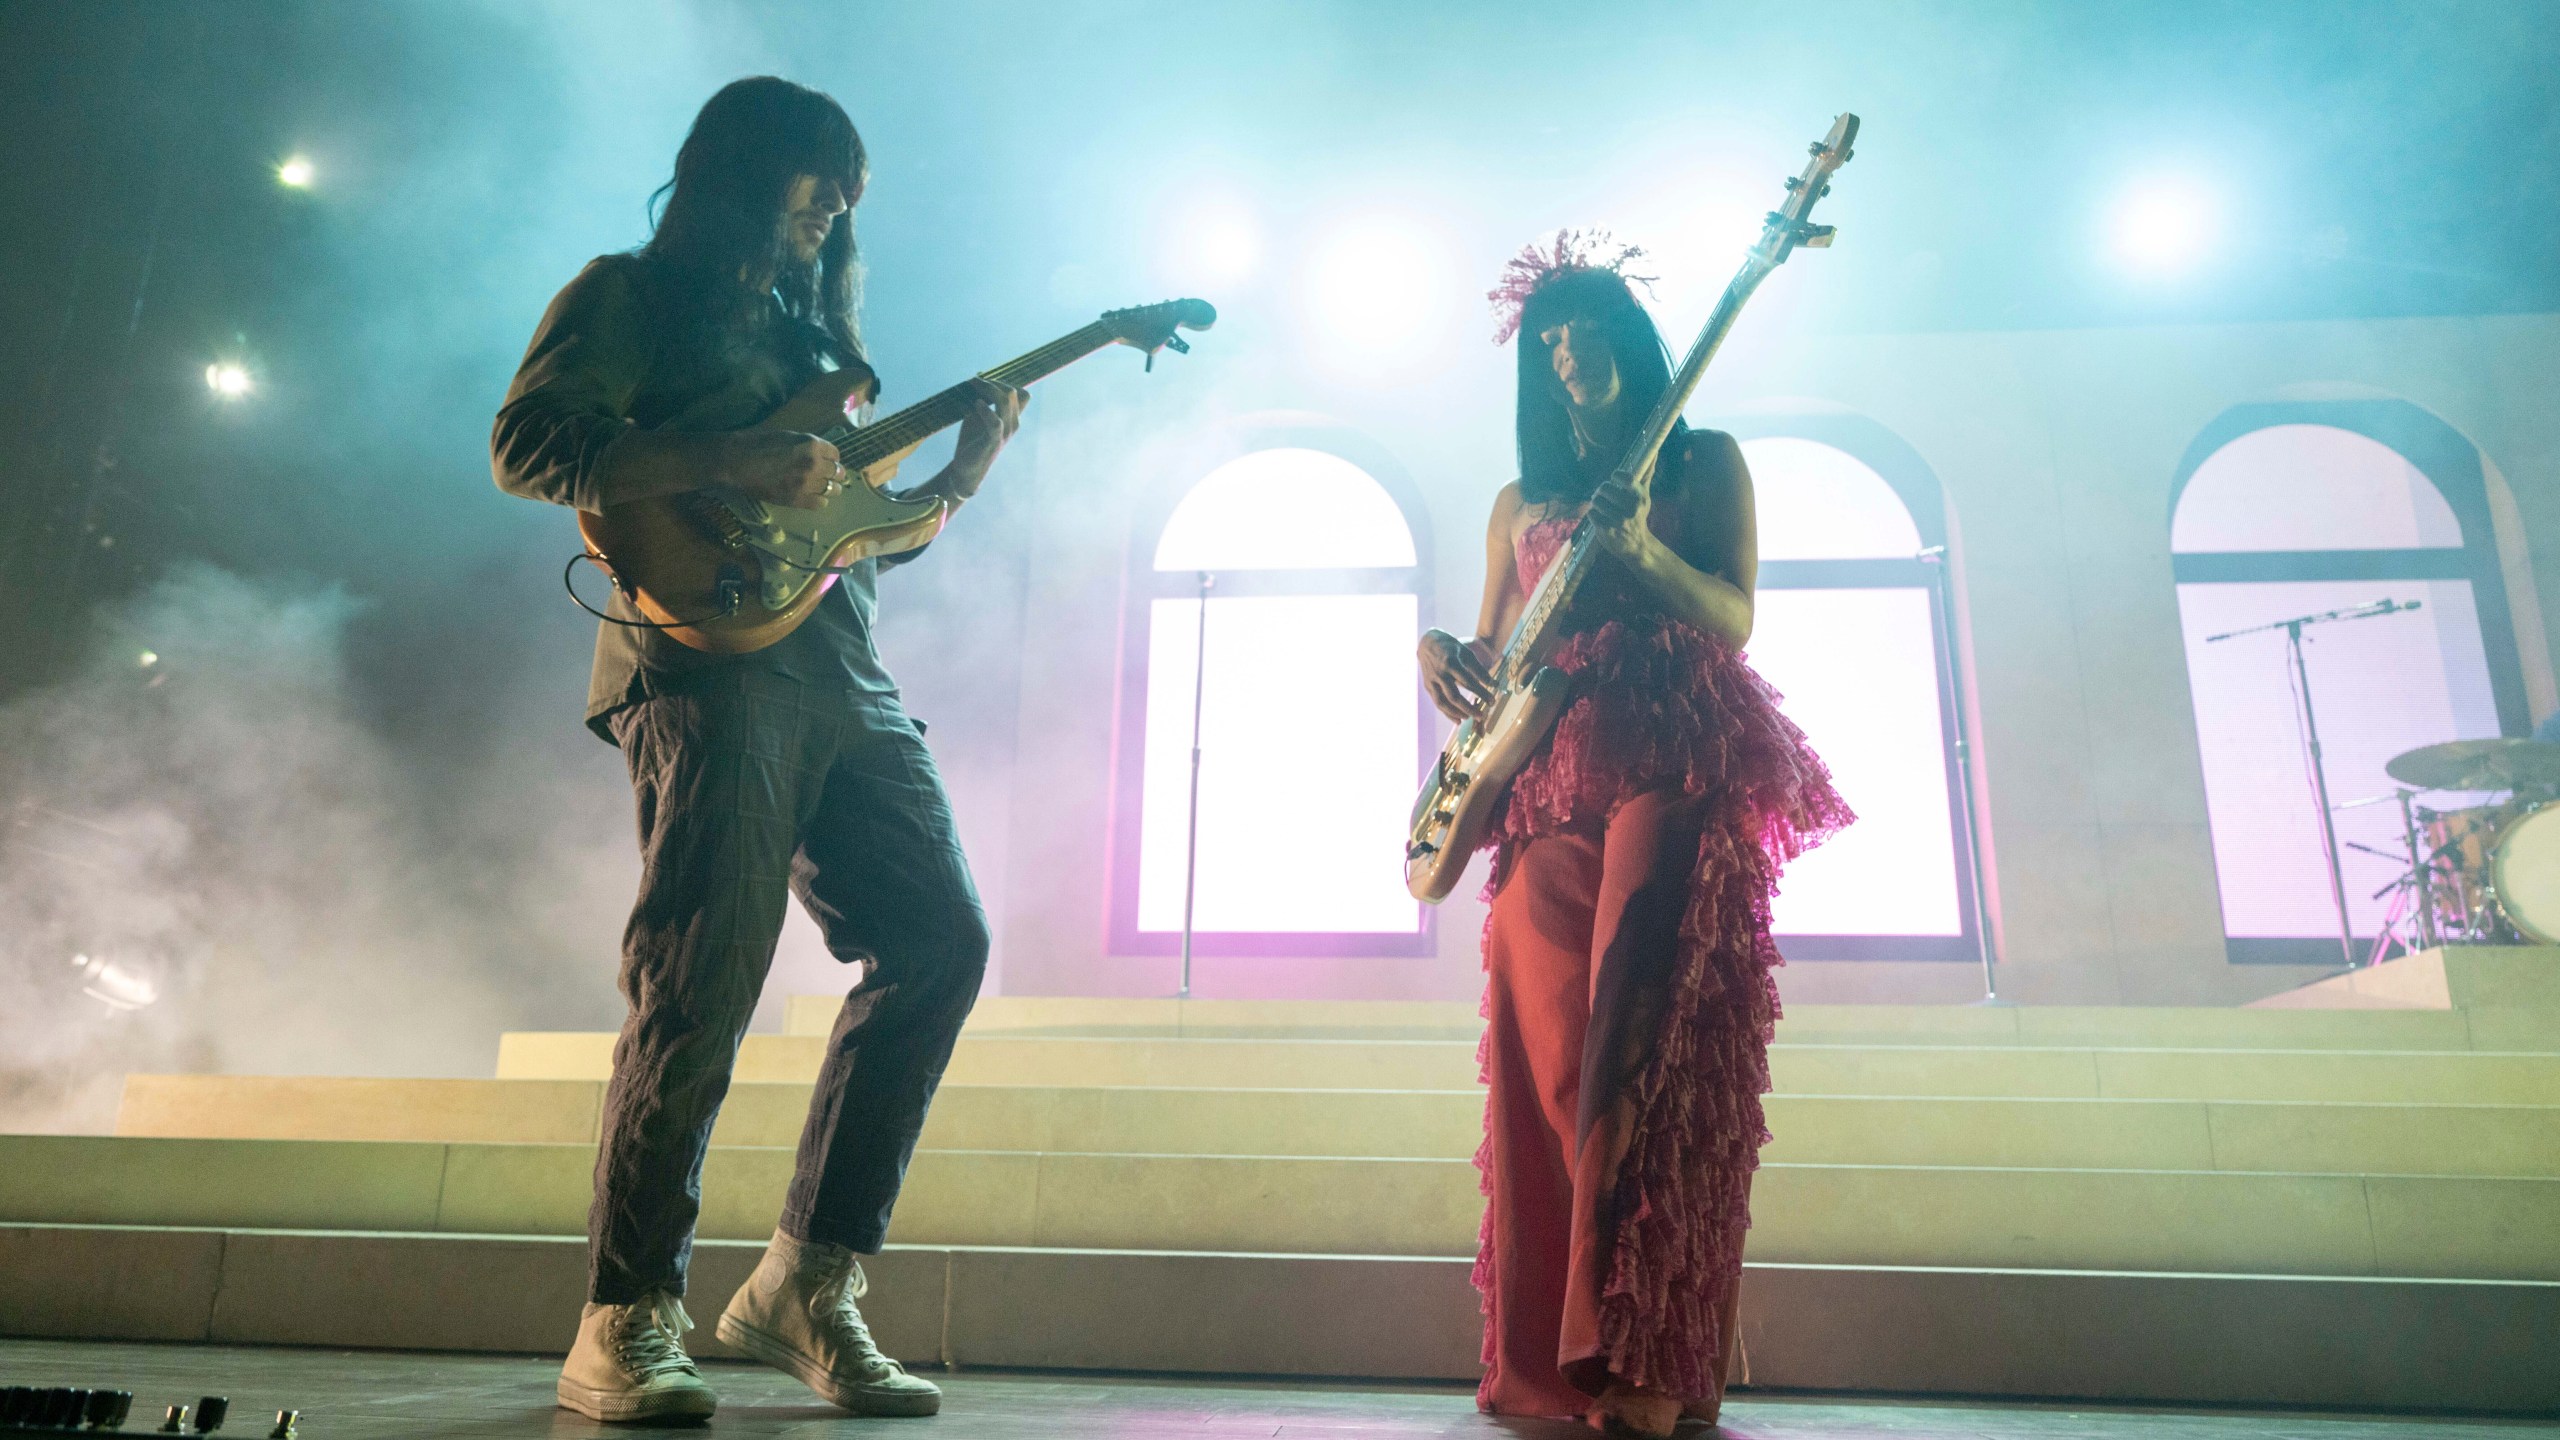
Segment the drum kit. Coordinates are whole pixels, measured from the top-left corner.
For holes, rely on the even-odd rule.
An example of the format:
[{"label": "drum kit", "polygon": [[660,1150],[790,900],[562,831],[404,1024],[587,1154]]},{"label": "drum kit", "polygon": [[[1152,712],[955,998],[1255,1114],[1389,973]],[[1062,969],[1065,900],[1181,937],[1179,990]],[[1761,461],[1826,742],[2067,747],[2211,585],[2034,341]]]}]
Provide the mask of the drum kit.
[{"label": "drum kit", "polygon": [[[2403,951],[2446,944],[2560,944],[2560,745],[2512,738],[2445,742],[2408,751],[2386,762],[2385,772],[2407,788],[2357,804],[2399,801],[2410,869],[2378,895],[2399,892],[2373,956],[2378,960],[2395,938]],[[2503,801],[2438,810],[2414,803],[2418,792],[2505,793]]]}]

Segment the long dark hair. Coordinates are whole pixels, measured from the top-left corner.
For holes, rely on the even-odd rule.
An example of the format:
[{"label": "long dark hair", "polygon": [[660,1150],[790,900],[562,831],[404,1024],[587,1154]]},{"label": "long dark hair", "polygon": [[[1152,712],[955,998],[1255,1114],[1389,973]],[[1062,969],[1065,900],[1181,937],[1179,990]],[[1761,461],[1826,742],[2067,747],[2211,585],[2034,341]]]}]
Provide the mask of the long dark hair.
[{"label": "long dark hair", "polygon": [[[1671,361],[1663,336],[1621,275],[1603,267],[1565,270],[1529,294],[1523,307],[1517,342],[1518,385],[1515,430],[1522,497],[1530,503],[1578,504],[1589,497],[1621,458],[1618,454],[1577,454],[1566,393],[1554,374],[1544,331],[1576,318],[1596,323],[1612,354],[1621,385],[1618,403],[1639,419],[1648,415],[1670,385]],[[1686,422],[1678,422],[1664,451],[1677,456],[1685,442]]]},{"label": "long dark hair", "polygon": [[663,199],[650,241],[638,251],[677,334],[717,354],[762,319],[768,289],[807,332],[811,345],[842,365],[862,360],[856,309],[861,274],[850,208],[830,231],[814,264],[802,264],[792,251],[783,221],[785,199],[796,176],[809,173],[841,184],[848,208],[860,197],[868,176],[867,152],[848,115],[833,97],[776,76],[740,79],[723,87],[704,104],[677,156],[673,178],[652,197],[653,208]]}]

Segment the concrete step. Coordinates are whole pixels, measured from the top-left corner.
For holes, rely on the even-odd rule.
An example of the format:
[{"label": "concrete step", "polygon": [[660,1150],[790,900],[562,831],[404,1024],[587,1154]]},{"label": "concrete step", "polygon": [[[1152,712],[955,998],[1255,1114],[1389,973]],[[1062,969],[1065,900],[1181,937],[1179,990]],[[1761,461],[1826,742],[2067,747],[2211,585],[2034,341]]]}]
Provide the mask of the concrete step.
[{"label": "concrete step", "polygon": [[[1746,1270],[1740,1319],[1754,1385],[1770,1388],[2194,1403],[2546,1413],[2560,1408],[2560,1284],[1789,1265],[1753,1262]],[[1464,1260],[1235,1253],[1139,1254],[1084,1249],[894,1248],[870,1261],[865,1312],[885,1349],[914,1365],[1467,1380],[1475,1375],[1479,1319]],[[560,1354],[569,1345],[584,1290],[584,1245],[579,1239],[140,1227],[0,1226],[0,1333],[25,1336]],[[696,1246],[690,1299],[697,1355],[724,1356],[708,1322],[753,1264],[758,1245],[710,1240]]]},{"label": "concrete step", "polygon": [[[2483,1175],[2560,1177],[2560,1107],[1776,1095],[1769,1099],[1773,1163]],[[923,1135],[927,1149],[1469,1159],[1481,1137],[1482,1091],[1223,1090],[945,1085]],[[128,1078],[117,1133],[130,1136],[523,1143],[593,1143],[603,1082],[136,1075]],[[809,1104],[807,1085],[763,1083],[734,1086],[713,1138],[721,1146],[793,1146]]]},{"label": "concrete step", "polygon": [[[2112,1048],[2099,1047],[1811,1044],[1780,1043],[1772,1049],[1773,1080],[1779,1092],[1797,1094],[2233,1100],[2417,1104],[2560,1105],[2560,1053]],[[970,1034],[960,1040],[946,1081],[972,1085],[1244,1089],[1461,1090],[1477,1084],[1473,1043],[1464,1041],[1249,1039]],[[509,1080],[601,1080],[609,1077],[613,1036],[574,1032],[515,1032],[502,1036],[497,1076]],[[741,1082],[811,1082],[824,1040],[808,1036],[750,1035],[742,1047],[735,1078]]]},{"label": "concrete step", "polygon": [[[2080,1269],[2560,1280],[2560,1179],[2514,1177],[1772,1164],[1756,1180],[1753,1254],[1782,1263]],[[1473,1167],[1455,1159],[922,1151],[911,1168],[891,1238],[907,1244],[1452,1256],[1472,1253],[1481,1206]],[[0,1222],[532,1234],[582,1234],[591,1193],[593,1149],[577,1145],[0,1136]],[[758,1239],[772,1229],[793,1162],[787,1148],[715,1148],[704,1173],[701,1233],[712,1238]]]},{"label": "concrete step", "polygon": [[[1788,1008],[1779,1028],[1779,1043],[2197,1049],[2460,1050],[2560,1051],[2560,1028],[2551,1009],[2493,1003],[2467,1008],[2333,1010],[2172,1007],[1797,1005]],[[991,996],[982,998],[970,1020],[970,1034],[1187,1038],[1473,1039],[1482,1026],[1473,1004],[1409,1002],[1301,1002]],[[787,1004],[784,1034],[823,1037],[837,1016],[839,996],[800,996]],[[2549,971],[2560,978],[2560,949],[2504,955],[2501,973]],[[2513,999],[2527,988],[2517,981],[2488,992],[2491,999]]]}]

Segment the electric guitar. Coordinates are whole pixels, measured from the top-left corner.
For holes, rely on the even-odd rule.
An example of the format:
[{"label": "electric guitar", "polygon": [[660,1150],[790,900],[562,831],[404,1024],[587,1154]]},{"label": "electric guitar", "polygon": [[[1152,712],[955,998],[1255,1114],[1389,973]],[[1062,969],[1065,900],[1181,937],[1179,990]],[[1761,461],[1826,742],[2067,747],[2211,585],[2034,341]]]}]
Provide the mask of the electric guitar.
[{"label": "electric guitar", "polygon": [[[782,506],[716,487],[631,501],[577,516],[586,554],[661,632],[695,650],[727,654],[751,652],[777,643],[806,619],[843,568],[877,556],[913,550],[935,538],[949,515],[942,498],[900,499],[885,488],[898,463],[928,438],[964,419],[974,402],[971,385],[956,385],[869,425],[852,425],[846,413],[870,391],[871,372],[857,365],[818,376],[754,429],[810,432],[834,446],[847,473],[843,489],[815,509]],[[1206,330],[1215,323],[1215,308],[1196,298],[1107,312],[1095,322],[982,373],[989,380],[1022,388],[1114,343],[1130,345],[1153,359],[1158,349],[1189,350],[1177,330]]]},{"label": "electric guitar", "polygon": [[[1586,518],[1542,576],[1492,673],[1495,689],[1475,715],[1458,724],[1414,803],[1405,858],[1408,889],[1419,900],[1436,904],[1450,893],[1496,817],[1509,784],[1543,740],[1569,699],[1569,677],[1543,663],[1558,639],[1558,623],[1602,552],[1595,526]],[[1616,467],[1610,482],[1649,491],[1656,457],[1728,331],[1759,284],[1799,247],[1828,247],[1834,228],[1809,223],[1812,207],[1829,189],[1829,177],[1850,158],[1859,118],[1843,113],[1822,142],[1814,143],[1805,171],[1787,181],[1787,200],[1768,216],[1761,237],[1725,291],[1639,435]]]}]

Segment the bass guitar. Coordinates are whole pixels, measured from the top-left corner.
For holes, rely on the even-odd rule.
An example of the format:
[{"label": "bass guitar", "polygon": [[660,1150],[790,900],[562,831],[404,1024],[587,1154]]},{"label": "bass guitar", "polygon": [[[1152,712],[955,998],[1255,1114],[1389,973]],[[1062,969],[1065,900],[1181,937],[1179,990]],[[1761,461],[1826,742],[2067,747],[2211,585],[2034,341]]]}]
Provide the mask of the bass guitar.
[{"label": "bass guitar", "polygon": [[[755,428],[810,433],[834,446],[847,473],[844,488],[816,509],[782,506],[717,487],[629,501],[577,517],[586,554],[657,628],[693,650],[729,654],[751,652],[779,642],[807,617],[842,570],[865,559],[919,548],[938,534],[949,514],[944,500],[900,498],[885,488],[898,463],[930,437],[962,420],[974,402],[971,385],[956,385],[871,424],[855,426],[846,413],[871,385],[870,372],[857,366],[820,375]],[[1189,350],[1178,330],[1208,330],[1217,318],[1213,306],[1194,298],[1107,312],[1096,321],[983,373],[983,379],[1022,388],[1114,343],[1128,345],[1153,358],[1158,349]]]},{"label": "bass guitar", "polygon": [[[1569,700],[1569,677],[1544,663],[1559,637],[1559,623],[1602,552],[1593,523],[1585,519],[1542,576],[1492,672],[1495,688],[1475,714],[1457,725],[1419,794],[1410,816],[1406,861],[1408,889],[1419,900],[1436,904],[1450,893],[1496,817],[1510,783],[1542,742]],[[1829,178],[1850,157],[1859,122],[1855,114],[1841,114],[1825,139],[1811,146],[1811,158],[1802,174],[1788,179],[1786,202],[1768,215],[1761,237],[1725,291],[1636,440],[1616,466],[1610,483],[1649,489],[1657,455],[1744,305],[1764,280],[1798,248],[1829,246],[1834,228],[1809,223],[1812,207],[1829,189]]]}]

